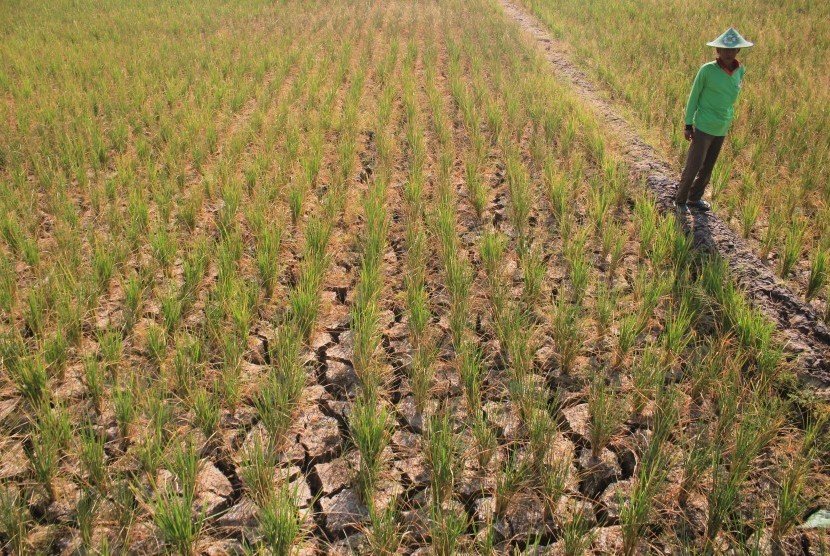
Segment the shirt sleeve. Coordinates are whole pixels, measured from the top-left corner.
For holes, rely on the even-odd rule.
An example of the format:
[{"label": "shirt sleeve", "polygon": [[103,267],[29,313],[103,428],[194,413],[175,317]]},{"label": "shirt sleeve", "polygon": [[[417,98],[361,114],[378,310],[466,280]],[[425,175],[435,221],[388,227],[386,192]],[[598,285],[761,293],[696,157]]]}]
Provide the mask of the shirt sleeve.
[{"label": "shirt sleeve", "polygon": [[704,72],[705,66],[700,68],[694,80],[690,94],[687,102],[685,114],[685,124],[690,126],[693,122],[694,116],[697,110],[701,92],[703,88],[705,79]]}]

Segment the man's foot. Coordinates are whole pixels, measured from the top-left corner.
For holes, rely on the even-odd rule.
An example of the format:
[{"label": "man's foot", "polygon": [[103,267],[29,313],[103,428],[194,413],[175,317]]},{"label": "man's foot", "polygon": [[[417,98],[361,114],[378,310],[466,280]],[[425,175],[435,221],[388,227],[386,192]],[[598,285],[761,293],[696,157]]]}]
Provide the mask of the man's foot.
[{"label": "man's foot", "polygon": [[681,203],[675,202],[675,208],[678,214],[690,214],[691,211],[686,203]]},{"label": "man's foot", "polygon": [[695,208],[701,211],[707,211],[711,210],[711,204],[706,201],[701,199],[701,200],[694,201],[687,203],[693,208]]}]

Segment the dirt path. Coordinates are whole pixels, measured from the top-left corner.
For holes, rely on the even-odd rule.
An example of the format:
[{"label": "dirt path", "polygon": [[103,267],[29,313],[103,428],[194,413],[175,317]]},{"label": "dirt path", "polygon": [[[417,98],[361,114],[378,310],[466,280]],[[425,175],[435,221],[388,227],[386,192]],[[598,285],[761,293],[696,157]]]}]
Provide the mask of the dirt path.
[{"label": "dirt path", "polygon": [[[807,383],[821,390],[823,394],[830,394],[830,330],[817,313],[779,280],[752,251],[749,245],[715,213],[694,213],[682,221],[684,228],[693,234],[695,246],[699,249],[717,253],[727,261],[732,272],[755,306],[776,323],[789,351],[795,355],[799,376]],[[655,197],[658,208],[664,212],[673,211],[673,200],[679,169],[674,168],[637,134],[631,125],[610,102],[604,99],[595,85],[568,57],[566,49],[562,43],[552,38],[542,22],[509,0],[499,0],[507,16],[515,20],[520,27],[536,41],[557,75],[571,84],[576,92],[606,123],[612,134],[612,139],[622,152],[635,181],[644,181]]]}]

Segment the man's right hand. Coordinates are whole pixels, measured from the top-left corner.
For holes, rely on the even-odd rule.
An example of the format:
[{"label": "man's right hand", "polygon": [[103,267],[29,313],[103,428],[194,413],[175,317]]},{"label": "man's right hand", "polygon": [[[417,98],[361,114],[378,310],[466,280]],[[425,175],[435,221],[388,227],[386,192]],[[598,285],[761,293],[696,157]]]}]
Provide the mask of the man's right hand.
[{"label": "man's right hand", "polygon": [[694,133],[694,128],[690,126],[687,126],[684,131],[684,136],[687,141],[691,141],[693,137]]}]

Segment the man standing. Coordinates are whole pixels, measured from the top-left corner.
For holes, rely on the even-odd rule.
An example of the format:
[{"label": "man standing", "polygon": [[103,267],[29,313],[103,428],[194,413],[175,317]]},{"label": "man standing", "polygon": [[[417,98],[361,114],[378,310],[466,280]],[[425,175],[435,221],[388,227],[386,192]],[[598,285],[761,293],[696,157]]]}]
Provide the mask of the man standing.
[{"label": "man standing", "polygon": [[691,142],[683,172],[677,190],[675,202],[678,212],[689,213],[689,206],[705,211],[712,208],[702,197],[734,115],[733,105],[738,95],[745,70],[736,58],[740,49],[753,46],[752,42],[746,40],[732,27],[706,46],[716,47],[717,59],[704,64],[697,73],[687,103],[685,117],[685,138]]}]

